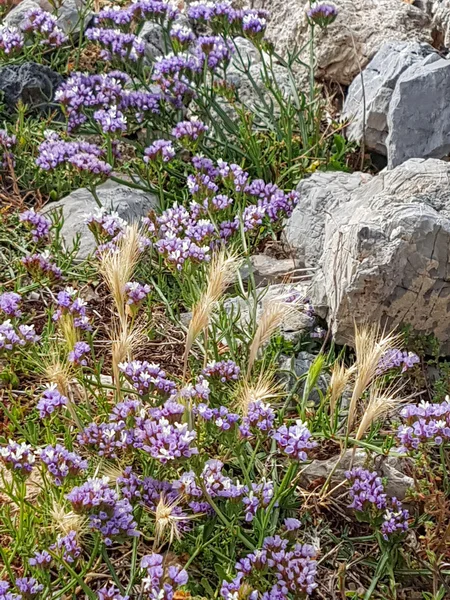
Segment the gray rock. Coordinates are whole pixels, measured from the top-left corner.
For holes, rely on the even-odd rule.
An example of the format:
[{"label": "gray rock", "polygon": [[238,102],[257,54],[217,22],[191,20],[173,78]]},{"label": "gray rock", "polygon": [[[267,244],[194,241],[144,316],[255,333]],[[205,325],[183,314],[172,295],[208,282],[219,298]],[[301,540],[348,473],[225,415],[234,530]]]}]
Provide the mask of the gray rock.
[{"label": "gray rock", "polygon": [[381,48],[363,72],[356,77],[349,88],[343,111],[343,118],[350,121],[347,131],[348,139],[361,143],[364,137],[366,148],[384,155],[387,155],[386,144],[386,138],[388,134],[387,118],[392,96],[397,82],[402,73],[412,66],[422,62],[424,58],[434,53],[437,59],[438,56],[430,45],[416,42],[395,42],[385,42]]},{"label": "gray rock", "polygon": [[450,132],[448,125],[450,118],[450,108],[447,91],[450,87],[450,61],[442,59],[432,61],[426,60],[407,69],[399,78],[391,99],[388,117],[388,127],[389,133],[386,141],[388,161],[388,166],[392,168],[413,157],[429,157],[442,158],[450,152]]},{"label": "gray rock", "polygon": [[63,0],[56,10],[57,22],[58,26],[67,34],[75,34],[88,27],[93,15],[92,11],[87,8],[85,0]]},{"label": "gray rock", "polygon": [[[318,77],[348,86],[358,74],[368,63],[385,42],[391,40],[432,42],[433,27],[431,17],[418,8],[400,0],[335,0],[338,10],[338,16],[335,22],[325,29],[315,28],[315,49],[316,73]],[[307,64],[310,60],[307,51],[310,29],[306,15],[306,10],[310,5],[309,0],[245,0],[244,5],[268,9],[271,14],[267,34],[281,53],[285,55],[295,47],[300,48],[305,46],[305,50],[301,57]]]},{"label": "gray rock", "polygon": [[163,28],[160,24],[150,21],[145,21],[142,29],[139,34],[139,38],[143,39],[146,43],[145,54],[148,60],[152,61],[165,53]]},{"label": "gray rock", "polygon": [[309,267],[317,267],[323,248],[323,241],[326,216],[341,204],[347,202],[350,194],[371,179],[371,175],[358,172],[352,174],[341,172],[317,172],[301,181],[297,188],[301,199],[288,220],[284,232],[284,238],[300,262]]},{"label": "gray rock", "polygon": [[25,15],[31,10],[40,8],[40,3],[36,1],[32,0],[22,0],[20,3],[7,13],[3,20],[4,24],[10,26],[20,27],[22,23],[25,19]]},{"label": "gray rock", "polygon": [[352,343],[354,323],[381,323],[390,329],[402,323],[411,325],[416,333],[434,335],[441,343],[441,351],[448,354],[450,350],[450,186],[450,163],[432,159],[412,159],[392,170],[385,170],[365,184],[360,186],[350,194],[347,202],[331,208],[325,219],[322,256],[319,270],[313,281],[310,296],[312,303],[325,297],[328,310],[328,323],[338,343]]},{"label": "gray rock", "polygon": [[0,90],[3,94],[3,100],[9,110],[14,110],[19,100],[28,106],[29,108],[44,112],[49,109],[49,105],[53,99],[55,91],[62,81],[61,76],[45,66],[35,63],[30,62],[20,65],[13,65],[0,68]]},{"label": "gray rock", "polygon": [[[281,378],[286,381],[288,391],[290,391],[296,386],[297,394],[302,395],[304,388],[304,380],[297,386],[297,379],[306,375],[317,356],[307,352],[303,351],[294,357],[282,357],[279,367],[279,371],[281,371]],[[328,374],[322,372],[318,380],[314,390],[312,390],[309,396],[309,401],[317,405],[321,403],[321,394],[324,395],[329,387],[330,378]]]},{"label": "gray rock", "polygon": [[[359,449],[355,452],[352,450],[347,450],[339,462],[339,457],[334,457],[324,460],[314,460],[302,470],[302,477],[308,484],[317,479],[327,479],[330,474],[334,470],[331,480],[334,485],[345,481],[345,473],[353,464],[353,467],[366,467],[368,458],[367,453],[363,450]],[[376,456],[374,460],[374,467],[380,477],[387,477],[386,492],[389,497],[395,497],[400,500],[404,499],[408,490],[414,487],[414,482],[413,478],[405,474],[408,464],[408,459],[401,459],[391,456]],[[342,486],[335,492],[341,495],[344,490]]]},{"label": "gray rock", "polygon": [[251,256],[251,266],[256,285],[259,287],[277,283],[282,283],[285,278],[294,273],[297,265],[295,260],[291,258],[279,260],[270,256],[263,254],[259,254]]},{"label": "gray rock", "polygon": [[[80,234],[80,245],[78,258],[83,259],[94,252],[97,247],[93,236],[85,224],[86,215],[96,211],[98,206],[90,191],[85,188],[81,188],[71,193],[60,201],[45,206],[46,213],[62,209],[62,214],[64,218],[64,222],[61,233],[67,245],[71,245],[75,240],[77,235]],[[154,194],[130,188],[125,185],[118,184],[112,181],[108,181],[97,187],[96,191],[99,199],[103,206],[109,210],[116,211],[121,218],[131,223],[138,221],[152,209],[156,208],[158,204],[158,198]]]}]

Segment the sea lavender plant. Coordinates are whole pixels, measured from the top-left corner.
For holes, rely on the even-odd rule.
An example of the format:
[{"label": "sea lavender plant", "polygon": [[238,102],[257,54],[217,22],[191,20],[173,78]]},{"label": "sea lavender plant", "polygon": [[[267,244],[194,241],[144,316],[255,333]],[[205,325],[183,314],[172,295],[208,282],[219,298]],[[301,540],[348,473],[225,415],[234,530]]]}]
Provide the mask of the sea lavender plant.
[{"label": "sea lavender plant", "polygon": [[0,53],[1,53],[9,57],[15,55],[13,54],[18,54],[22,51],[25,41],[23,34],[17,27],[5,25],[0,28]]},{"label": "sea lavender plant", "polygon": [[24,442],[18,443],[13,440],[9,440],[8,445],[0,447],[0,460],[8,470],[23,477],[29,476],[35,464],[36,458],[32,447]]},{"label": "sea lavender plant", "polygon": [[70,452],[63,445],[57,444],[54,446],[48,446],[37,451],[40,460],[52,477],[54,482],[57,486],[61,486],[68,477],[76,477],[84,473],[88,467],[88,462],[74,452]]},{"label": "sea lavender plant", "polygon": [[240,376],[240,368],[234,361],[230,360],[216,362],[216,361],[209,362],[203,370],[202,374],[206,377],[213,379],[217,378],[219,380],[223,383],[230,381],[237,381]]},{"label": "sea lavender plant", "polygon": [[56,383],[51,383],[43,393],[40,398],[37,404],[37,409],[38,409],[40,418],[43,419],[48,417],[56,411],[62,407],[67,406],[68,399],[58,391]]},{"label": "sea lavender plant", "polygon": [[20,307],[22,299],[19,293],[11,292],[5,292],[2,294],[0,294],[0,310],[6,315],[10,317],[20,317],[22,314]]},{"label": "sea lavender plant", "polygon": [[326,28],[327,27],[334,22],[338,15],[338,11],[337,7],[334,3],[330,2],[318,2],[311,5],[311,6],[307,11],[307,15],[310,22],[322,28]]},{"label": "sea lavender plant", "polygon": [[284,454],[295,460],[302,461],[307,460],[307,450],[314,448],[318,444],[311,440],[311,434],[305,423],[298,419],[295,424],[290,426],[283,425],[276,430],[272,436],[277,442],[278,446]]},{"label": "sea lavender plant", "polygon": [[102,47],[101,56],[102,59],[108,61],[129,59],[135,62],[144,55],[145,49],[145,42],[131,33],[124,33],[118,29],[112,29],[98,28],[94,27],[87,30],[86,35],[87,39],[91,41],[96,42]]},{"label": "sea lavender plant", "polygon": [[145,570],[146,574],[143,580],[144,589],[150,598],[161,598],[167,600],[173,600],[177,588],[186,584],[188,580],[188,575],[186,571],[177,565],[164,566],[164,556],[154,553],[153,554],[142,557],[140,567]]},{"label": "sea lavender plant", "polygon": [[23,257],[21,260],[22,265],[24,266],[32,278],[38,280],[47,279],[51,281],[55,281],[61,279],[62,275],[61,269],[53,262],[52,262],[50,253],[47,250],[40,254],[36,253]]},{"label": "sea lavender plant", "polygon": [[25,224],[31,232],[32,238],[35,243],[48,240],[49,234],[52,224],[51,220],[47,217],[41,214],[36,213],[33,208],[22,212],[19,216],[19,221]]},{"label": "sea lavender plant", "polygon": [[378,374],[382,374],[392,369],[401,368],[402,373],[411,368],[420,362],[420,358],[415,353],[411,352],[403,351],[399,349],[390,349],[384,353],[378,365],[377,372]]},{"label": "sea lavender plant", "polygon": [[0,324],[0,353],[3,351],[12,351],[20,347],[26,346],[28,344],[36,343],[40,338],[35,332],[34,325],[30,325],[30,326],[22,324],[17,327],[12,324],[11,320],[7,320]]},{"label": "sea lavender plant", "polygon": [[169,395],[175,390],[176,386],[174,382],[166,378],[166,373],[157,364],[149,363],[146,361],[131,361],[131,362],[119,364],[119,368],[126,378],[137,391],[142,395],[152,393],[154,394]]},{"label": "sea lavender plant", "polygon": [[11,135],[4,129],[0,129],[0,169],[6,169],[10,166],[14,167],[15,163],[14,156],[11,150],[15,146],[17,139],[15,135]]},{"label": "sea lavender plant", "polygon": [[18,590],[21,594],[21,598],[24,600],[32,600],[37,599],[41,597],[41,593],[44,589],[44,585],[39,583],[35,578],[31,577],[23,577],[15,579],[15,585]]},{"label": "sea lavender plant", "polygon": [[73,350],[69,352],[68,359],[69,362],[75,365],[82,366],[87,366],[87,360],[86,356],[91,353],[91,349],[88,343],[83,341],[79,341],[75,343]]},{"label": "sea lavender plant", "polygon": [[401,410],[400,415],[404,422],[398,429],[397,436],[401,446],[399,450],[403,452],[410,452],[416,450],[423,444],[434,444],[439,446],[450,439],[450,400],[447,396],[443,403],[432,404],[423,401],[415,405],[408,405]]}]

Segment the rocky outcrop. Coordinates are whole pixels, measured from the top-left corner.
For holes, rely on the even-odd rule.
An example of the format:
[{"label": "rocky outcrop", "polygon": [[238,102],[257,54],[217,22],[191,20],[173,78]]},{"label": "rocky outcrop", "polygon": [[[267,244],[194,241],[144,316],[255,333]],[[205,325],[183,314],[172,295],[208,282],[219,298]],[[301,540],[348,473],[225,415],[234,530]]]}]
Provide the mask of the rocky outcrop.
[{"label": "rocky outcrop", "polygon": [[[45,206],[45,213],[62,210],[64,223],[60,232],[69,248],[79,235],[79,245],[77,258],[83,259],[95,252],[96,244],[93,236],[85,224],[86,216],[96,210],[98,206],[90,191],[84,187],[72,192],[60,201]],[[101,203],[106,209],[117,212],[119,216],[129,222],[137,222],[151,210],[158,206],[158,198],[154,194],[130,188],[125,185],[121,185],[111,181],[107,182],[97,187],[96,192]]]},{"label": "rocky outcrop", "polygon": [[30,109],[34,109],[40,112],[44,112],[48,110],[49,106],[53,99],[55,91],[62,81],[62,77],[46,66],[31,62],[27,62],[20,65],[11,65],[0,68],[0,94],[3,94],[3,101],[8,110],[14,110],[19,100]]},{"label": "rocky outcrop", "polygon": [[[381,322],[391,328],[401,323],[408,324],[418,333],[435,335],[440,342],[444,353],[450,351],[450,164],[437,160],[412,159],[392,170],[386,170],[358,186],[345,197],[346,191],[342,185],[341,201],[335,201],[332,194],[320,221],[318,213],[312,213],[318,233],[316,251],[318,269],[313,280],[310,297],[313,305],[325,305],[328,311],[327,320],[338,343],[352,343],[354,323]],[[292,221],[296,216],[295,211],[287,227],[292,227]],[[303,193],[302,205],[309,202]]]},{"label": "rocky outcrop", "polygon": [[388,133],[388,114],[395,87],[400,76],[411,66],[420,64],[428,56],[433,55],[438,60],[438,56],[430,45],[416,42],[385,42],[381,48],[363,72],[356,77],[349,88],[342,113],[343,119],[348,120],[347,134],[349,139],[360,143],[364,140],[366,149],[374,151],[383,155],[387,155],[386,140]]},{"label": "rocky outcrop", "polygon": [[[433,27],[430,15],[415,6],[401,0],[335,0],[339,13],[335,22],[324,31],[315,26],[316,76],[348,86],[357,75],[367,64],[387,40],[432,42]],[[283,55],[292,50],[296,44],[299,48],[309,40],[310,30],[305,11],[309,4],[303,0],[259,0],[247,3],[270,10],[271,14],[268,30],[268,36]]]}]

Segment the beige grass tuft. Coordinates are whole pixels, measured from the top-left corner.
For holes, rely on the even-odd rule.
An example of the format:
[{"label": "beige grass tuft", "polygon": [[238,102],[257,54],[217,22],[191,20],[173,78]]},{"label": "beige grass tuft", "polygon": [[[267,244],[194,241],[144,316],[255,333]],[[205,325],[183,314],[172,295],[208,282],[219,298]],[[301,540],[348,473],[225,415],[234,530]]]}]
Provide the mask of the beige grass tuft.
[{"label": "beige grass tuft", "polygon": [[256,382],[249,382],[245,379],[242,383],[237,398],[237,410],[245,416],[247,414],[250,403],[258,401],[267,402],[272,399],[281,396],[283,387],[281,383],[274,380],[273,374],[269,373],[267,374],[261,374]]},{"label": "beige grass tuft", "polygon": [[355,366],[347,368],[343,362],[336,362],[332,367],[329,388],[330,417],[333,421],[338,401],[345,390],[356,370]]},{"label": "beige grass tuft", "polygon": [[383,389],[381,385],[374,383],[370,389],[369,401],[363,414],[360,424],[356,433],[356,440],[361,440],[365,433],[370,428],[372,424],[386,415],[390,412],[398,408],[401,403],[406,402],[409,398],[401,397],[401,393],[405,385],[397,386],[393,386]]}]

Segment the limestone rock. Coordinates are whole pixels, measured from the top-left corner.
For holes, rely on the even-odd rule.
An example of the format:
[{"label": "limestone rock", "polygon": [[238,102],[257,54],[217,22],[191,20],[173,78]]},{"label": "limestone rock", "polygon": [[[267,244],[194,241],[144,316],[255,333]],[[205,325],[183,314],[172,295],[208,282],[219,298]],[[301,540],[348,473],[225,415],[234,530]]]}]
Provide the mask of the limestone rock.
[{"label": "limestone rock", "polygon": [[450,132],[448,126],[450,118],[450,110],[447,91],[450,85],[450,60],[441,59],[431,61],[426,59],[417,65],[413,65],[402,74],[398,80],[391,99],[387,122],[389,134],[386,141],[388,161],[388,166],[392,168],[413,157],[425,158],[429,157],[444,158],[450,151]]},{"label": "limestone rock", "polygon": [[358,74],[349,88],[342,115],[344,119],[350,121],[347,131],[348,138],[361,144],[364,136],[365,148],[386,155],[386,138],[388,134],[388,113],[394,89],[401,74],[413,65],[420,64],[424,58],[433,54],[438,59],[437,55],[432,47],[427,44],[415,42],[398,42],[385,42],[362,74]]},{"label": "limestone rock", "polygon": [[325,219],[322,256],[319,271],[312,285],[311,300],[314,306],[316,295],[325,295],[328,311],[328,322],[338,343],[351,343],[355,322],[383,323],[390,329],[402,323],[411,325],[415,333],[432,334],[441,342],[443,353],[450,351],[450,185],[450,163],[432,159],[411,159],[391,171],[386,170],[352,192],[347,202],[331,208]]},{"label": "limestone rock", "polygon": [[341,172],[317,172],[301,181],[297,188],[300,195],[300,201],[287,221],[284,233],[285,239],[295,254],[299,261],[309,267],[317,267],[323,248],[323,241],[326,215],[341,204],[346,202],[352,192],[371,179],[371,174],[356,172],[352,174]]},{"label": "limestone rock", "polygon": [[[298,378],[306,375],[317,356],[303,350],[294,357],[282,357],[279,367],[279,371],[282,379],[286,380],[288,390],[291,391],[296,385],[296,391],[301,397],[304,387],[304,381],[297,385]],[[309,401],[317,405],[321,403],[321,394],[324,395],[329,387],[329,375],[322,372],[319,377],[314,390],[312,390],[309,397]]]},{"label": "limestone rock", "polygon": [[3,94],[3,100],[9,110],[14,110],[19,100],[25,104],[30,108],[44,112],[49,109],[49,105],[52,101],[56,90],[62,81],[62,77],[46,66],[31,62],[27,62],[20,65],[11,65],[0,68],[0,90]]},{"label": "limestone rock", "polygon": [[283,279],[287,277],[295,271],[296,267],[296,261],[291,258],[279,260],[265,254],[256,254],[251,257],[251,266],[256,285],[259,286],[267,285],[277,283],[282,283]]},{"label": "limestone rock", "polygon": [[[78,258],[83,259],[95,252],[96,244],[93,236],[85,224],[85,216],[97,210],[97,204],[89,189],[83,188],[74,191],[60,201],[45,206],[46,213],[61,209],[64,221],[61,233],[68,247],[75,241],[77,234],[80,234],[80,245]],[[157,208],[158,198],[154,194],[130,188],[124,185],[109,181],[107,182],[97,187],[96,191],[99,199],[103,206],[112,211],[116,211],[120,217],[129,222],[137,222],[152,209]]]},{"label": "limestone rock", "polygon": [[[339,13],[335,22],[325,30],[315,27],[315,45],[317,72],[318,77],[348,86],[373,57],[385,41],[391,40],[404,41],[421,41],[430,43],[432,39],[432,21],[430,16],[418,8],[400,0],[335,0]],[[258,0],[254,2],[247,0],[246,4],[269,10],[271,14],[268,30],[268,36],[283,55],[292,50],[296,44],[299,48],[306,44],[309,38],[310,30],[305,10],[310,4],[304,0]]]},{"label": "limestone rock", "polygon": [[3,21],[5,25],[19,27],[19,29],[25,18],[26,14],[31,10],[41,8],[40,3],[34,0],[23,0],[11,10],[8,13],[4,18]]}]

